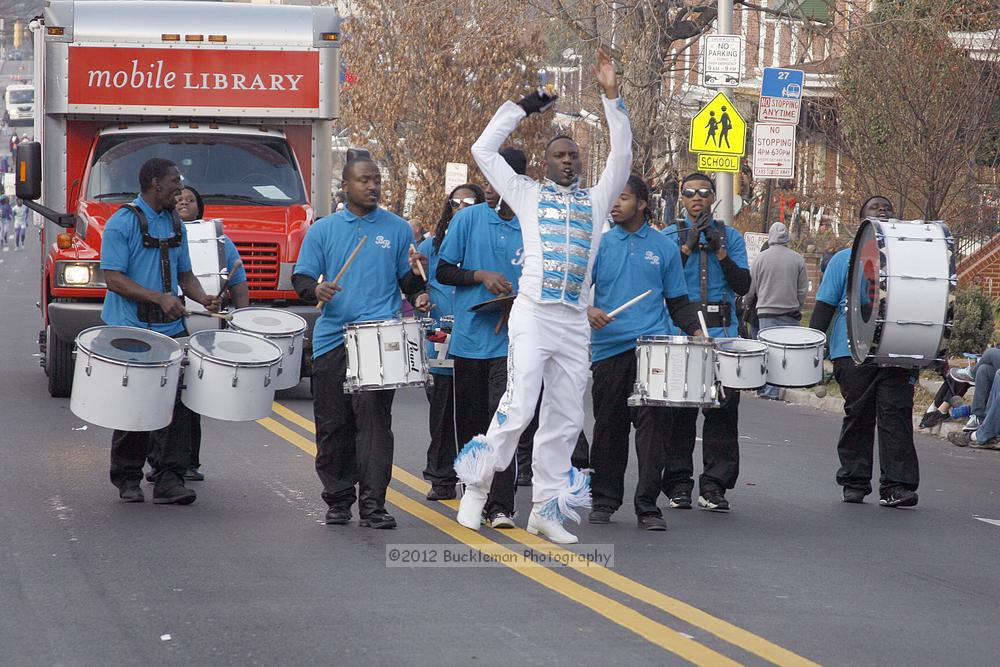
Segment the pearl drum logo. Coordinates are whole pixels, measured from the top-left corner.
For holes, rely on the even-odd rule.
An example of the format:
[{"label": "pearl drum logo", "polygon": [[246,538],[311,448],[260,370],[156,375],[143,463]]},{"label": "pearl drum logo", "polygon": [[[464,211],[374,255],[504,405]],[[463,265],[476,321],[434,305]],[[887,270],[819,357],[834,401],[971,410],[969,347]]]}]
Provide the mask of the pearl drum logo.
[{"label": "pearl drum logo", "polygon": [[84,107],[103,106],[182,107],[315,109],[319,108],[319,54],[314,51],[280,51],[165,49],[129,49],[75,46],[69,48],[69,78],[68,103],[71,111]]},{"label": "pearl drum logo", "polygon": [[407,356],[408,368],[409,373],[421,373],[423,366],[420,354],[420,345],[419,341],[413,341],[406,337]]}]

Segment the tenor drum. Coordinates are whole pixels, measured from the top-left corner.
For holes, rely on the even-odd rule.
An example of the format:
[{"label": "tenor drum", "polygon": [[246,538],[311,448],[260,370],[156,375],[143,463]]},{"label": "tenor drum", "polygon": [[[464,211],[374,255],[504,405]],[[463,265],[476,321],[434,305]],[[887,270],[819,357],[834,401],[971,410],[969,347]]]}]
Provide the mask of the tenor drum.
[{"label": "tenor drum", "polygon": [[[223,270],[226,266],[223,235],[222,220],[201,220],[184,223],[188,241],[192,270],[206,294],[215,296],[220,293],[223,283]],[[217,330],[224,327],[222,319],[199,316],[187,316],[184,322],[189,333],[205,330]],[[192,312],[204,312],[205,308],[201,304],[185,298],[185,307]]]},{"label": "tenor drum", "polygon": [[306,320],[296,314],[286,310],[272,308],[250,307],[233,311],[229,329],[262,337],[277,345],[284,355],[276,382],[276,390],[288,389],[297,386],[300,381],[304,340],[308,326]]},{"label": "tenor drum", "polygon": [[924,367],[944,358],[953,317],[953,291],[957,283],[953,251],[953,240],[947,227],[939,222],[866,219],[859,229],[852,248],[847,291],[847,332],[853,358],[858,363],[869,360],[881,366]]},{"label": "tenor drum", "polygon": [[347,372],[344,387],[345,393],[426,385],[427,378],[427,364],[422,343],[424,339],[424,325],[421,320],[407,318],[400,320],[368,321],[351,323],[345,326],[345,345],[348,355]]},{"label": "tenor drum", "polygon": [[713,339],[678,336],[643,336],[638,339],[637,350],[637,371],[634,392],[628,401],[629,405],[657,405],[679,407],[711,407],[718,406],[715,372],[715,352]]},{"label": "tenor drum", "polygon": [[76,355],[70,405],[71,412],[89,423],[108,428],[129,431],[153,431],[171,424],[183,353],[181,344],[167,336],[148,330],[129,327],[99,326],[83,330],[76,338]]},{"label": "tenor drum", "polygon": [[718,341],[715,354],[717,377],[723,387],[738,389],[757,389],[763,387],[767,382],[767,345],[758,341],[737,338]]},{"label": "tenor drum", "polygon": [[823,375],[823,363],[826,335],[818,330],[797,326],[781,326],[762,329],[758,335],[758,340],[767,346],[767,384],[775,386],[790,388],[810,387],[821,383]]},{"label": "tenor drum", "polygon": [[448,357],[452,326],[453,328],[453,317],[445,316],[435,328],[428,326],[425,350],[428,368],[454,368],[454,360]]},{"label": "tenor drum", "polygon": [[181,399],[186,406],[196,413],[226,421],[252,421],[270,415],[283,353],[275,344],[259,336],[233,331],[203,331],[192,335],[187,344],[188,365],[185,370]]}]

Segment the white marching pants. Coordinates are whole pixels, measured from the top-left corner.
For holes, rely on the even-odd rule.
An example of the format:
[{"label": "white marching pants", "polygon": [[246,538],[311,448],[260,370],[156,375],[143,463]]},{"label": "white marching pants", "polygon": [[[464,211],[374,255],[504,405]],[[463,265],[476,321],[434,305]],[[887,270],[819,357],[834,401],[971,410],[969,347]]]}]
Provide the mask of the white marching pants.
[{"label": "white marching pants", "polygon": [[562,304],[541,305],[523,296],[515,300],[510,316],[507,386],[486,435],[487,444],[494,454],[494,467],[497,472],[505,469],[515,454],[519,438],[532,419],[543,383],[545,388],[540,410],[539,424],[534,440],[532,464],[533,482],[533,503],[546,502],[567,491],[570,483],[571,456],[583,427],[585,391],[589,377],[589,352],[590,328],[585,312]]}]

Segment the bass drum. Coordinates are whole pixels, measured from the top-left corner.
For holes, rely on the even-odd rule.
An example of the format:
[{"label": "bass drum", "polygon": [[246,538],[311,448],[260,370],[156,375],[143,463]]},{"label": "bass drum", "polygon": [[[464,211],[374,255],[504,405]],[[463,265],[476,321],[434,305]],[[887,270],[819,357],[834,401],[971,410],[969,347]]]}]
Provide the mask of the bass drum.
[{"label": "bass drum", "polygon": [[869,360],[879,365],[915,368],[924,367],[944,358],[953,317],[953,291],[957,283],[951,234],[946,226],[940,222],[884,220],[869,218],[861,224],[853,244],[847,286],[847,332],[853,358],[857,364]]}]

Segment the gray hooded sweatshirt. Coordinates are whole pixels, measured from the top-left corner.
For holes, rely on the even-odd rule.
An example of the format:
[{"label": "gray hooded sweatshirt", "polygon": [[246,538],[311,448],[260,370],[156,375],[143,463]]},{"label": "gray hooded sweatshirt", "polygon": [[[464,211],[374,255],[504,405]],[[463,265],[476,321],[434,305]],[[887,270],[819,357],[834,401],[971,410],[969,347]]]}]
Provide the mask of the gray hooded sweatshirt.
[{"label": "gray hooded sweatshirt", "polygon": [[808,285],[807,271],[804,259],[800,254],[787,247],[790,239],[786,226],[782,223],[776,222],[770,227],[768,241],[769,247],[758,256],[750,267],[751,285],[745,299],[749,300],[755,296],[757,300],[756,310],[759,316],[770,316],[797,313],[801,311],[805,304]]}]

